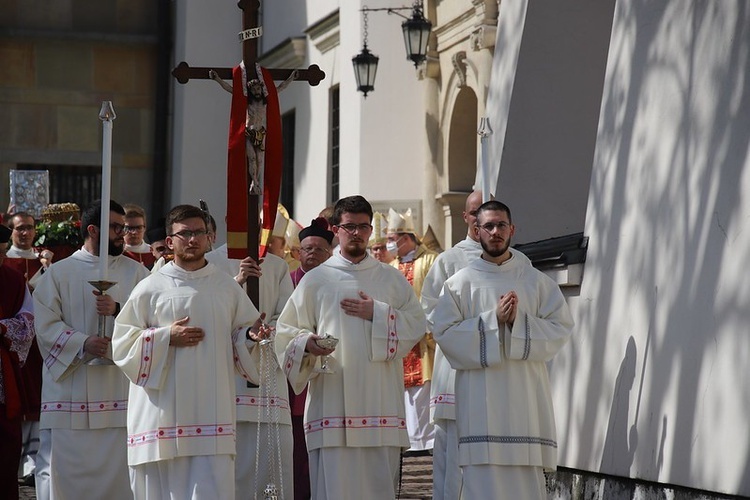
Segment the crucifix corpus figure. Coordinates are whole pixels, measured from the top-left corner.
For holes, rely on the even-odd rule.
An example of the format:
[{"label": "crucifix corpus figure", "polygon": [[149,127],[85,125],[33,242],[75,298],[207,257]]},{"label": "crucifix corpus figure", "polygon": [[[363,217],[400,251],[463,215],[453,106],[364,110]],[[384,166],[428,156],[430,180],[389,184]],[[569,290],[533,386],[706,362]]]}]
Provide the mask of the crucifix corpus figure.
[{"label": "crucifix corpus figure", "polygon": [[[246,82],[244,93],[247,99],[245,129],[247,166],[249,178],[249,193],[260,197],[260,204],[262,204],[263,186],[265,139],[267,133],[266,122],[266,111],[268,91],[262,80],[255,78],[247,80],[246,73],[242,73]],[[215,70],[211,69],[208,76],[214,80],[229,93],[233,94],[233,86],[221,78]],[[289,77],[276,87],[279,93],[298,77],[298,70],[293,70]],[[258,67],[255,73],[261,73]]]}]

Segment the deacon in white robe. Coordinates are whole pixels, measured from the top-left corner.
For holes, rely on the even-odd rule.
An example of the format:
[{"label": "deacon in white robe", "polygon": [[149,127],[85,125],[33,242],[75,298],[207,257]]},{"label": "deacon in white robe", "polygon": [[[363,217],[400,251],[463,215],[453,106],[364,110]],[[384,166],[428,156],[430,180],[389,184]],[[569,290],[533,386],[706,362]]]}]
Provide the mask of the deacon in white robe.
[{"label": "deacon in white robe", "polygon": [[[274,357],[273,361],[272,398],[261,396],[259,386],[239,376],[235,376],[237,431],[237,453],[235,459],[235,498],[252,500],[256,493],[260,499],[267,484],[274,483],[285,498],[293,498],[293,440],[289,400],[285,376]],[[259,293],[259,311],[265,314],[265,321],[271,326],[275,326],[278,317],[293,291],[293,287],[286,261],[275,255],[268,253],[260,264]],[[206,254],[206,259],[230,276],[243,288],[248,277],[256,274],[248,271],[251,266],[241,266],[242,261],[228,258],[226,243]],[[279,449],[266,449],[269,440],[275,445],[278,441]],[[276,453],[277,460],[270,460],[270,453]],[[256,463],[257,456],[260,460]]]},{"label": "deacon in white robe", "polygon": [[[310,469],[313,497],[320,499],[351,498],[394,498],[400,450],[410,445],[406,430],[403,394],[403,358],[424,334],[426,322],[413,290],[399,271],[368,256],[355,264],[338,252],[322,264],[308,272],[293,293],[277,323],[276,350],[292,388],[297,394],[310,382],[305,414],[305,429],[310,459]],[[307,341],[314,335],[337,337],[340,341],[326,363],[334,373],[316,373],[321,364],[321,357],[306,352]],[[368,320],[353,314],[359,300],[372,300],[372,318]],[[339,231],[342,250],[352,236]],[[364,243],[369,235],[363,234]]]},{"label": "deacon in white robe", "polygon": [[253,382],[259,381],[260,358],[274,359],[272,347],[259,342],[269,331],[260,319],[260,314],[234,280],[205,259],[210,237],[204,211],[191,205],[178,205],[168,212],[166,224],[169,234],[165,241],[174,251],[175,259],[147,278],[134,291],[118,317],[113,340],[114,358],[130,380],[128,423],[128,463],[131,467],[131,485],[136,498],[234,498],[234,463],[236,430],[234,372]]},{"label": "deacon in white robe", "polygon": [[[437,345],[436,350],[430,401],[430,416],[435,425],[435,444],[433,450],[433,500],[455,500],[459,498],[462,480],[460,467],[458,461],[458,442],[455,411],[455,371],[445,357],[441,348]],[[480,258],[483,249],[479,242],[468,236],[453,247],[440,254],[426,277],[422,292],[421,303],[428,320],[428,328],[432,329],[431,314],[437,304],[445,281],[473,261]],[[513,258],[531,265],[529,259],[521,252],[510,248]]]},{"label": "deacon in white robe", "polygon": [[[93,357],[84,351],[84,343],[98,332],[97,301],[89,281],[100,279],[99,258],[84,247],[69,257],[52,265],[38,282],[33,295],[38,346],[44,361],[40,426],[40,449],[37,456],[36,485],[38,499],[77,499],[84,498],[131,499],[125,447],[128,381],[115,364],[93,366],[85,363]],[[117,283],[106,292],[118,304],[124,304],[135,285],[148,274],[148,269],[122,255],[114,257],[109,256],[108,279]],[[112,332],[113,316],[106,316],[106,332]]]},{"label": "deacon in white robe", "polygon": [[463,472],[463,488],[460,498],[546,498],[542,468],[553,469],[557,466],[556,430],[546,363],[562,348],[572,333],[573,322],[563,296],[556,283],[508,249],[514,229],[507,214],[492,201],[479,207],[477,232],[483,247],[482,258],[475,260],[446,281],[442,294],[430,317],[435,337],[445,357],[455,370],[455,405],[459,450],[459,463]]}]

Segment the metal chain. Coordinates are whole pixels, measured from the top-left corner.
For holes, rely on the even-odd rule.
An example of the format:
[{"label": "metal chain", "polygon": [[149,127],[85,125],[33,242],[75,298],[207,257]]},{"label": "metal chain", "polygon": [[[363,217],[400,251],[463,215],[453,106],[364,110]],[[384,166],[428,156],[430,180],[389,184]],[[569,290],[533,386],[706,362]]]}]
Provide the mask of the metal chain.
[{"label": "metal chain", "polygon": [[363,11],[363,45],[365,46],[367,45],[368,35],[368,17],[369,13],[368,8],[365,4],[362,9]]},{"label": "metal chain", "polygon": [[269,453],[269,484],[263,486],[265,490],[278,488],[279,498],[284,500],[282,460],[279,426],[280,419],[276,371],[278,366],[275,360],[273,341],[269,339],[261,342],[259,346],[260,352],[260,383],[258,395],[258,418],[256,438],[255,483],[254,498],[257,500],[257,494],[259,487],[259,469],[261,438],[261,426],[265,412],[265,422],[267,426],[266,449]]}]

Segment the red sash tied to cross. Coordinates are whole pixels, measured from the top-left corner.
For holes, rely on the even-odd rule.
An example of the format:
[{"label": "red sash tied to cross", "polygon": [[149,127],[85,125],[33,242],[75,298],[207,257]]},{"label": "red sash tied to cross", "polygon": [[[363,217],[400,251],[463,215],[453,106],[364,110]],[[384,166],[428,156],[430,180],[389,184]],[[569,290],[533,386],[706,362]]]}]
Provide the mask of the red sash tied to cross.
[{"label": "red sash tied to cross", "polygon": [[[228,257],[232,259],[244,259],[247,255],[247,235],[250,225],[248,219],[248,199],[249,179],[247,154],[246,123],[248,101],[246,81],[242,65],[233,68],[233,79],[228,148],[227,181],[227,239]],[[278,95],[273,78],[268,70],[257,66],[267,90],[266,115],[266,125],[264,156],[262,227],[260,238],[259,258],[265,255],[266,245],[274,224],[280,191],[282,168],[282,151],[281,120]]]}]

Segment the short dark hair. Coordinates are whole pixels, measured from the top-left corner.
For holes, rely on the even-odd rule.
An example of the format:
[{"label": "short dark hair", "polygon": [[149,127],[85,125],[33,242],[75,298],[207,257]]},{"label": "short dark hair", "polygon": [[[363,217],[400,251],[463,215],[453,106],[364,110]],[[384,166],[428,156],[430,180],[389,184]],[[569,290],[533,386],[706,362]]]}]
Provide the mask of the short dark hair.
[{"label": "short dark hair", "polygon": [[363,214],[367,214],[372,223],[373,211],[371,205],[365,198],[360,195],[355,195],[339,199],[336,203],[334,207],[332,219],[332,224],[337,225],[341,222],[341,218],[344,213]]},{"label": "short dark hair", "polygon": [[206,213],[198,207],[191,205],[184,204],[182,205],[178,205],[172,208],[167,215],[165,227],[167,235],[172,235],[172,228],[173,224],[178,223],[191,218],[198,218],[203,220],[206,225],[206,229],[208,229],[208,225],[206,222]]},{"label": "short dark hair", "polygon": [[505,204],[499,201],[495,200],[491,200],[484,203],[477,208],[476,215],[477,219],[479,218],[480,214],[486,211],[499,211],[507,213],[509,223],[512,223],[512,218],[510,208]]},{"label": "short dark hair", "polygon": [[30,218],[34,221],[34,225],[36,225],[36,220],[34,216],[27,212],[22,211],[18,212],[15,212],[9,216],[8,226],[10,229],[14,229],[15,224],[14,223],[14,218],[18,217],[25,218]]},{"label": "short dark hair", "polygon": [[[87,227],[93,225],[98,228],[101,222],[101,200],[95,200],[82,212],[80,229],[81,237],[85,240],[89,238]],[[114,200],[110,200],[110,211],[124,216],[125,212],[124,208]]]}]

